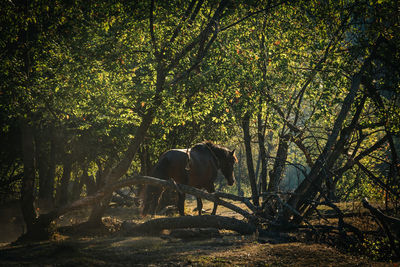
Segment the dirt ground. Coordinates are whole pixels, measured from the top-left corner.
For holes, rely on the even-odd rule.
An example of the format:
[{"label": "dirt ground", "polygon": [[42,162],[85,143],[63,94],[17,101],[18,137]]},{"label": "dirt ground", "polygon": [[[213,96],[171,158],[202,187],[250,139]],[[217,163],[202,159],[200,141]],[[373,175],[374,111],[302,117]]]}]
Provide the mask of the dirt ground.
[{"label": "dirt ground", "polygon": [[[0,250],[0,266],[7,266],[165,266],[400,266],[400,263],[378,262],[364,257],[348,254],[323,244],[301,242],[294,237],[285,234],[274,237],[261,239],[253,235],[243,236],[227,231],[220,231],[220,234],[212,237],[178,237],[167,231],[160,236],[141,236],[131,237],[125,236],[118,231],[122,221],[130,220],[139,223],[150,218],[142,218],[138,216],[137,210],[128,208],[111,208],[104,221],[111,231],[85,234],[65,231],[58,234],[54,240],[50,241],[12,246],[8,243],[2,243]],[[87,214],[85,210],[71,215],[62,217],[57,223],[58,226],[66,226],[84,221]],[[220,207],[217,214],[227,216],[238,216]],[[195,205],[195,201],[188,201],[186,211],[194,215],[193,209]],[[205,210],[210,211],[212,207],[210,203],[205,203]]]}]

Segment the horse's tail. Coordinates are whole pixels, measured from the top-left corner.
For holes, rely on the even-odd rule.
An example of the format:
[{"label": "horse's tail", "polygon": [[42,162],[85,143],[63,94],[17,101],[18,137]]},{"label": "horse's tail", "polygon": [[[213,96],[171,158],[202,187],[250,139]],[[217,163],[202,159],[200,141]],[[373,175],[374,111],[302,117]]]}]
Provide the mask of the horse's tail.
[{"label": "horse's tail", "polygon": [[[159,186],[149,184],[144,186],[140,195],[141,199],[142,199],[143,207],[141,211],[142,216],[149,214],[153,215],[156,211],[159,201],[163,191],[163,189]],[[152,173],[151,171],[151,176],[161,179],[166,180],[168,179],[167,174],[167,170],[169,162],[167,158],[162,157],[159,161],[154,167]]]}]

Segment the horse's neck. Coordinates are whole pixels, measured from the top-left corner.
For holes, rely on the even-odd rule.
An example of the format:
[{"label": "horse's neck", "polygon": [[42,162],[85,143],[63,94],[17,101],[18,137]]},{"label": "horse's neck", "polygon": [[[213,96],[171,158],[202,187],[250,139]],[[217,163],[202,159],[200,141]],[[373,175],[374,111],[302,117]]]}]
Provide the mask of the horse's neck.
[{"label": "horse's neck", "polygon": [[220,163],[224,153],[222,149],[215,146],[211,146],[207,144],[205,144],[205,145],[211,153],[212,156],[216,162],[217,169],[219,169],[221,165],[221,163]]}]

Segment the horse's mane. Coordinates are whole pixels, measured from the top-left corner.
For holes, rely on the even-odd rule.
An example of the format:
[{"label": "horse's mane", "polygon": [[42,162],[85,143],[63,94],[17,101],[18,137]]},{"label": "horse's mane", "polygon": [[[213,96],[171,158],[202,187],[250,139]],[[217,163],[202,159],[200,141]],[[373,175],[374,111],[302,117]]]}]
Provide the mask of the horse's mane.
[{"label": "horse's mane", "polygon": [[[218,145],[211,141],[207,140],[200,143],[207,146],[214,151],[215,154],[220,158],[224,158],[224,159],[228,158],[230,152],[231,152],[228,148]],[[235,154],[233,154],[233,156],[235,160],[235,162],[238,162],[238,160]]]}]

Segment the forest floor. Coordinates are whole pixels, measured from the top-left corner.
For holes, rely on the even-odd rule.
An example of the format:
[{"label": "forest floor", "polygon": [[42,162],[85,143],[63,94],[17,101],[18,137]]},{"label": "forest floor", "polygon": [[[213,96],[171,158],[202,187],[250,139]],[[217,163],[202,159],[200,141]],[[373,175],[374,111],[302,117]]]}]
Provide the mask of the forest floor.
[{"label": "forest floor", "polygon": [[[72,224],[77,224],[86,220],[88,212],[80,211],[61,218],[57,223],[57,227],[64,226],[56,236],[51,241],[14,245],[7,243],[0,243],[0,266],[144,266],[400,266],[399,262],[395,263],[374,261],[366,257],[348,253],[326,245],[309,241],[295,234],[279,234],[274,237],[261,239],[253,235],[245,236],[239,235],[233,232],[225,231],[208,236],[178,235],[173,231],[165,231],[161,236],[124,236],[120,230],[122,221],[129,221],[140,223],[151,218],[140,218],[137,209],[116,207],[110,209],[103,221],[107,229],[83,232],[78,229],[67,227]],[[219,207],[217,214],[230,217],[239,217],[223,207]],[[196,201],[187,201],[186,212],[193,215],[197,213],[193,211]],[[211,210],[211,203],[205,202],[204,208],[207,212]]]}]

